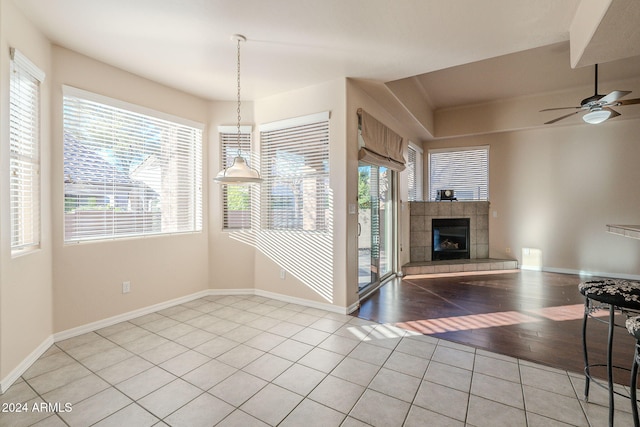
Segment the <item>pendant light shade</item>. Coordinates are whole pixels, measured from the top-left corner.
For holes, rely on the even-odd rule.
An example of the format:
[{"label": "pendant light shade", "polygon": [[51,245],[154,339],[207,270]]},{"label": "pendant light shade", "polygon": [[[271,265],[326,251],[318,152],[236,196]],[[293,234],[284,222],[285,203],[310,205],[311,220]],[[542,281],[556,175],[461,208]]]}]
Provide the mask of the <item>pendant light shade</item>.
[{"label": "pendant light shade", "polygon": [[230,38],[237,42],[237,141],[238,149],[237,154],[233,161],[232,165],[220,171],[213,180],[222,185],[230,184],[242,185],[259,184],[262,180],[257,170],[249,166],[242,155],[240,142],[241,140],[241,118],[240,109],[241,105],[240,90],[240,43],[246,41],[246,37],[239,34],[235,34]]},{"label": "pendant light shade", "polygon": [[234,158],[233,164],[229,167],[224,169],[218,173],[214,180],[221,184],[253,184],[263,182],[256,170],[249,167],[242,156],[239,155]]}]

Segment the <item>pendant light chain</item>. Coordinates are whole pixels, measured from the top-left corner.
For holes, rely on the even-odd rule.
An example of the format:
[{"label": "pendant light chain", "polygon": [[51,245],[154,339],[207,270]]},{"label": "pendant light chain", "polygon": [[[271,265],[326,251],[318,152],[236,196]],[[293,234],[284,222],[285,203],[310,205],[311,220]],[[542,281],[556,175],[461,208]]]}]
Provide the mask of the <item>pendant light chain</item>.
[{"label": "pendant light chain", "polygon": [[237,138],[238,152],[238,156],[241,156],[241,79],[240,48],[241,39],[238,38],[237,43]]}]

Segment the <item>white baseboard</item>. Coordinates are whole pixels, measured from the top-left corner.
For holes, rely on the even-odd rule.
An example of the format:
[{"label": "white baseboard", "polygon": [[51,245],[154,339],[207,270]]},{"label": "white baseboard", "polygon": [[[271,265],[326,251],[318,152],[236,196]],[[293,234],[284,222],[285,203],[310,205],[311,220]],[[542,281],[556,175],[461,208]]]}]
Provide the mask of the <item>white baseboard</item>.
[{"label": "white baseboard", "polygon": [[0,394],[3,394],[25,371],[43,354],[54,344],[53,335],[50,335],[17,366],[4,378],[0,382]]},{"label": "white baseboard", "polygon": [[559,268],[555,268],[543,267],[542,271],[546,272],[550,272],[583,276],[592,276],[610,278],[614,278],[630,280],[636,280],[640,281],[640,275],[625,274],[605,272],[596,272],[580,270],[569,269]]}]

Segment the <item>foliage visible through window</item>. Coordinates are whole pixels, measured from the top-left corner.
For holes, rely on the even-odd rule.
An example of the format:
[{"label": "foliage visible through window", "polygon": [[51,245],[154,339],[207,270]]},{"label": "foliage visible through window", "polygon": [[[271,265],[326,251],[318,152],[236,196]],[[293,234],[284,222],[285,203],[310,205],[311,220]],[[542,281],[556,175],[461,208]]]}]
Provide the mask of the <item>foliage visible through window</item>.
[{"label": "foliage visible through window", "polygon": [[[223,201],[223,229],[227,230],[236,229],[246,229],[251,228],[251,186],[243,185],[222,185]],[[221,131],[219,135],[221,144],[223,169],[233,164],[234,157],[238,155],[238,135],[237,130],[233,131]],[[243,156],[249,167],[251,167],[251,135],[248,129],[241,129],[239,145]]]},{"label": "foliage visible through window", "polygon": [[429,150],[429,200],[436,200],[437,190],[448,189],[453,189],[457,200],[488,200],[488,178],[489,146],[454,149]]},{"label": "foliage visible through window", "polygon": [[11,68],[9,98],[9,129],[10,141],[9,145],[10,159],[10,203],[11,249],[13,254],[40,247],[40,132],[39,128],[40,90],[40,84],[44,79],[44,73],[40,70],[17,50],[11,49]]},{"label": "foliage visible through window", "polygon": [[202,129],[199,125],[151,111],[140,112],[141,108],[65,86],[63,118],[64,146],[65,242],[198,231],[202,230]]},{"label": "foliage visible through window", "polygon": [[275,123],[261,127],[261,159],[263,183],[261,192],[262,196],[261,205],[264,229],[290,230],[326,231],[330,220],[329,155],[329,122],[327,113],[321,114]]}]

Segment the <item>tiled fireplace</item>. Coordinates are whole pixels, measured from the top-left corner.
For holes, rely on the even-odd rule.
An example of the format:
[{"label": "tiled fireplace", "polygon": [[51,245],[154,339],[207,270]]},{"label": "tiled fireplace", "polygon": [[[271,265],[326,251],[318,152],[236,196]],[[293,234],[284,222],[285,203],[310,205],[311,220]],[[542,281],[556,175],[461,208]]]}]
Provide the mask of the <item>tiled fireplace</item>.
[{"label": "tiled fireplace", "polygon": [[469,259],[485,259],[489,257],[489,230],[488,226],[489,210],[489,201],[443,201],[441,202],[410,202],[410,262],[433,261],[433,246],[432,227],[433,219],[469,219]]}]

